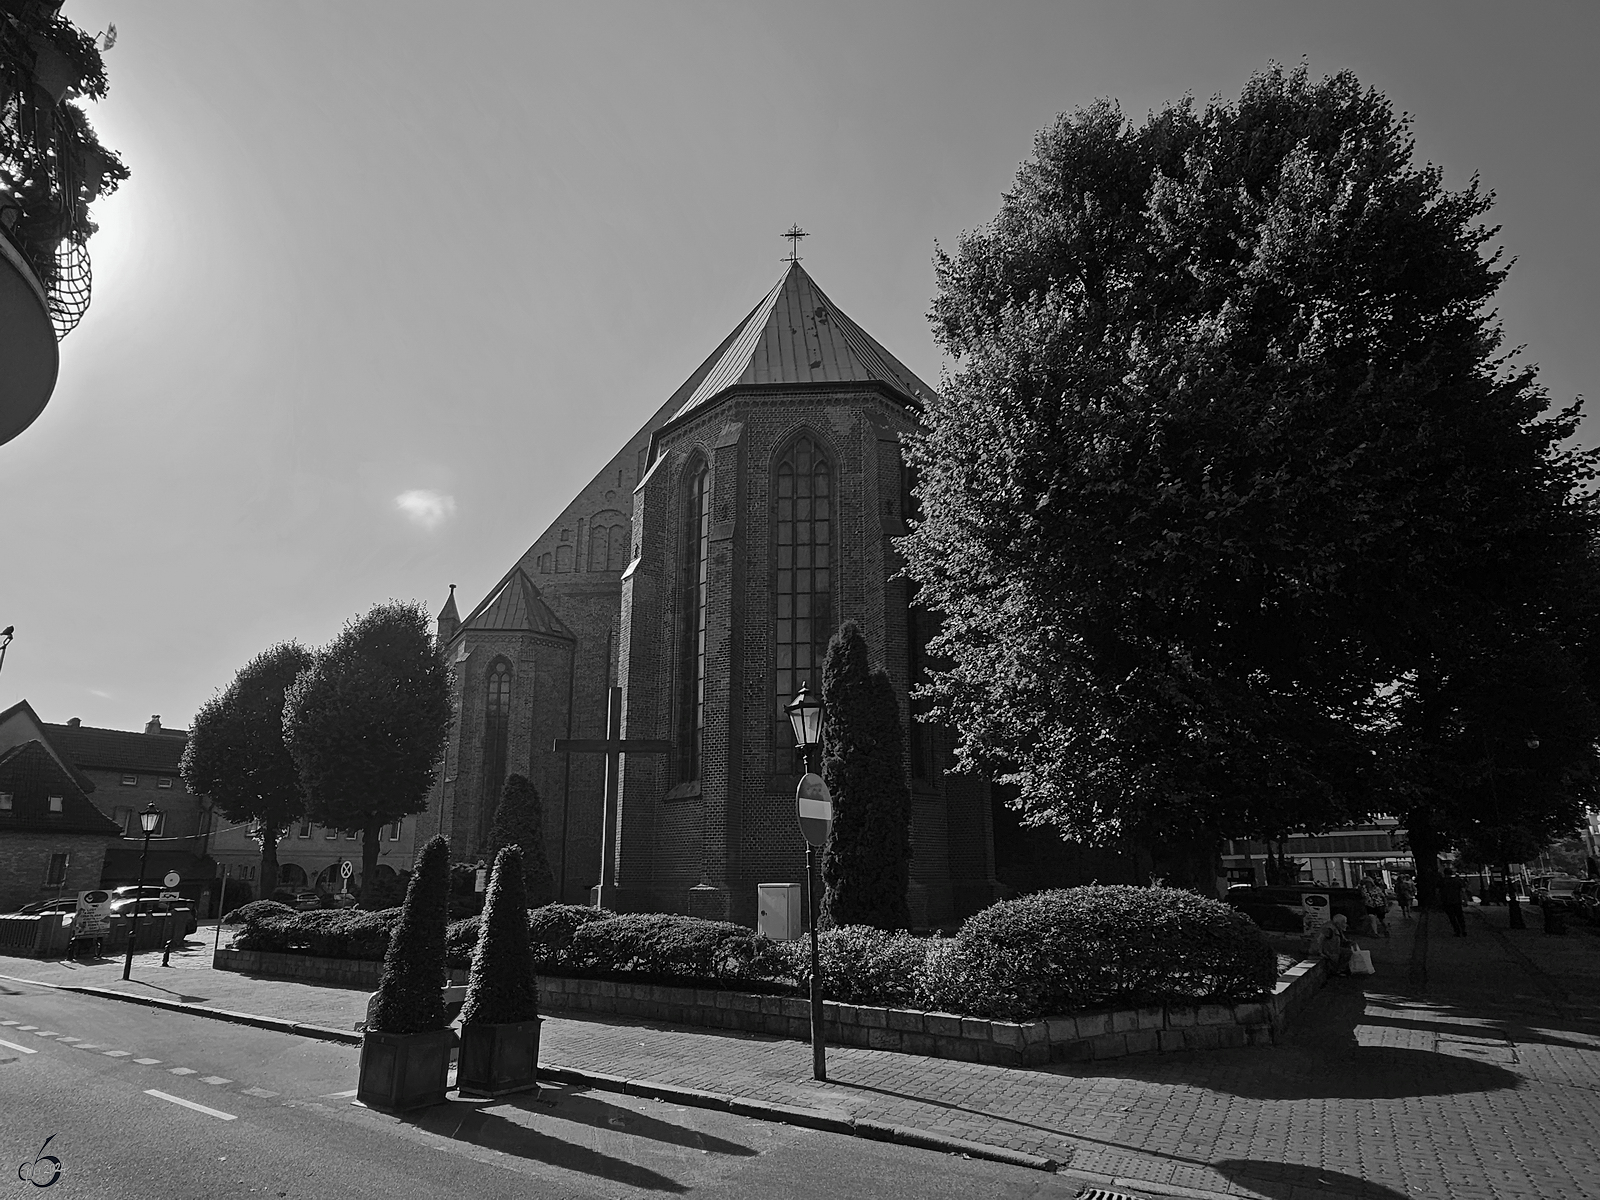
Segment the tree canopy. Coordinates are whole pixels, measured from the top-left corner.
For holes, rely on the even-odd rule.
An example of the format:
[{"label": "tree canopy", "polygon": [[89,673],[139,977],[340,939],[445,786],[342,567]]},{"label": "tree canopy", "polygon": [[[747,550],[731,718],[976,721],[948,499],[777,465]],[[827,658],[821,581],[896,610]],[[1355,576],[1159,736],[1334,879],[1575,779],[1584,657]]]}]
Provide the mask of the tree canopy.
[{"label": "tree canopy", "polygon": [[305,811],[305,797],[295,763],[284,742],[283,712],[285,693],[313,660],[310,651],[292,640],[267,649],[241,668],[226,689],[203,704],[196,714],[181,762],[182,775],[195,792],[209,797],[217,810],[231,822],[248,822],[262,846],[261,870],[262,898],[269,898],[278,879],[277,844],[282,835]]},{"label": "tree canopy", "polygon": [[866,641],[855,622],[847,620],[829,642],[822,675],[824,761],[822,774],[832,796],[834,816],[823,859],[822,925],[869,925],[888,930],[909,928],[910,796],[907,782],[902,717],[888,672],[870,666]]},{"label": "tree canopy", "polygon": [[[937,258],[936,336],[957,365],[908,448],[924,519],[901,544],[924,604],[942,615],[930,688],[934,714],[957,731],[959,759],[1016,784],[1025,816],[1092,843],[1131,838],[1148,846],[1330,827],[1374,811],[1417,803],[1438,781],[1425,741],[1460,719],[1441,720],[1441,690],[1465,691],[1473,669],[1537,643],[1548,678],[1505,728],[1521,735],[1584,665],[1569,587],[1595,533],[1594,508],[1580,493],[1594,472],[1592,454],[1568,449],[1578,406],[1553,412],[1531,369],[1511,363],[1489,304],[1506,273],[1483,221],[1493,199],[1476,182],[1451,192],[1436,167],[1416,164],[1409,122],[1347,72],[1320,81],[1275,67],[1254,76],[1236,102],[1172,103],[1136,127],[1108,100],[1063,117],[1042,132],[995,219]],[[1588,739],[1540,736],[1547,776],[1581,780],[1593,755],[1593,716],[1581,711]]]},{"label": "tree canopy", "polygon": [[427,612],[420,606],[390,601],[349,622],[339,636],[319,653],[287,694],[282,718],[285,741],[295,761],[307,798],[307,810],[316,821],[334,829],[363,830],[362,904],[366,903],[374,888],[381,828],[403,817],[424,811],[452,718],[447,669],[431,635]]}]

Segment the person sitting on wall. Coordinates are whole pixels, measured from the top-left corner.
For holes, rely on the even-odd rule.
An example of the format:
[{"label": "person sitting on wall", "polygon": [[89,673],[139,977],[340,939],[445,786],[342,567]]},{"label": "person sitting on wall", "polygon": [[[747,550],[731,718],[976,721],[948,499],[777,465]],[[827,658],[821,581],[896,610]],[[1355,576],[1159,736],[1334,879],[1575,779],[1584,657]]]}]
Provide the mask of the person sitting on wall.
[{"label": "person sitting on wall", "polygon": [[1331,974],[1339,976],[1350,976],[1349,968],[1353,946],[1347,935],[1347,916],[1338,913],[1326,924],[1322,926],[1313,941],[1312,948],[1328,965]]}]

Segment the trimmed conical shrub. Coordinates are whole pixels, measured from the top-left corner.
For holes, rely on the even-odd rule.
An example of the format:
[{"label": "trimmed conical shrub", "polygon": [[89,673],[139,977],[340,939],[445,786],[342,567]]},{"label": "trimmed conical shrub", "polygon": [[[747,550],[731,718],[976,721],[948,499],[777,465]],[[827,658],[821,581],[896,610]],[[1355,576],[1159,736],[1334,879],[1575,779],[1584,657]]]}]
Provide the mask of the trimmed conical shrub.
[{"label": "trimmed conical shrub", "polygon": [[521,774],[507,775],[491,828],[491,847],[495,850],[515,845],[521,849],[527,902],[530,907],[539,908],[556,900],[554,881],[545,848],[544,817],[542,802],[533,784]]},{"label": "trimmed conical shrub", "polygon": [[907,900],[910,859],[910,794],[907,782],[901,714],[891,680],[883,668],[871,669],[866,641],[856,623],[847,620],[830,641],[822,673],[825,755],[822,773],[833,799],[834,818],[823,861],[822,927],[867,925],[886,930],[908,929],[910,924]]},{"label": "trimmed conical shrub", "polygon": [[522,851],[514,845],[502,848],[496,855],[481,921],[478,945],[472,960],[467,994],[461,1013],[462,1025],[505,1024],[532,1020],[537,1017],[538,988],[531,950]]},{"label": "trimmed conical shrub", "polygon": [[369,1026],[372,1030],[396,1034],[418,1033],[448,1027],[441,991],[446,979],[446,937],[449,885],[448,842],[441,834],[427,841],[418,856],[408,886],[399,922],[392,934],[385,958],[381,985]]}]

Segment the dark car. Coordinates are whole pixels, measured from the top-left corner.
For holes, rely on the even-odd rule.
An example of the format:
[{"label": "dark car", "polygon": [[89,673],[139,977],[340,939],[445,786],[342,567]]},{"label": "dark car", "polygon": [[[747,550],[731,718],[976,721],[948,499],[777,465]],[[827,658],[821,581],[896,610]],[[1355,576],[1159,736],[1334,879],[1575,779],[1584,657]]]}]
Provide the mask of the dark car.
[{"label": "dark car", "polygon": [[1330,915],[1346,915],[1351,931],[1357,930],[1366,915],[1365,904],[1359,889],[1320,886],[1313,884],[1263,886],[1242,885],[1229,888],[1227,902],[1250,918],[1264,930],[1302,933],[1304,916],[1303,897],[1309,892],[1329,897]]},{"label": "dark car", "polygon": [[136,901],[138,901],[140,918],[167,914],[171,911],[185,917],[184,928],[185,935],[196,932],[198,924],[193,906],[185,900],[166,901],[159,898],[159,890],[153,897],[147,887],[141,901],[137,896],[138,889],[132,886],[114,889],[110,910],[113,916],[133,917]]},{"label": "dark car", "polygon": [[15,910],[18,915],[36,915],[49,912],[64,913],[75,913],[77,905],[76,897],[34,902],[23,906]]},{"label": "dark car", "polygon": [[1584,881],[1574,877],[1554,876],[1549,878],[1535,894],[1535,898],[1538,903],[1564,909],[1574,910],[1578,908],[1577,895]]}]

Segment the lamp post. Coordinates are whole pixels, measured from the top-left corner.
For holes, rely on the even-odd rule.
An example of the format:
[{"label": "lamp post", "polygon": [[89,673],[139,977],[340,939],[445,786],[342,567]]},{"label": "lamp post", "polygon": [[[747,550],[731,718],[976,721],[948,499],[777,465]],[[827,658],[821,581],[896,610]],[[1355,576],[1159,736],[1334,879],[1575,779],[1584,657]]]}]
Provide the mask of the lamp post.
[{"label": "lamp post", "polygon": [[0,669],[3,669],[6,648],[7,648],[13,639],[14,635],[14,626],[8,626],[0,631]]},{"label": "lamp post", "polygon": [[142,905],[142,893],[145,882],[145,872],[150,838],[160,822],[161,811],[152,803],[139,813],[139,821],[144,837],[138,885],[125,958],[124,972],[122,977],[125,981],[130,978],[132,961],[136,940],[139,917]]},{"label": "lamp post", "polygon": [[806,840],[806,859],[805,900],[811,945],[810,1000],[814,1079],[826,1081],[826,1072],[822,985],[819,961],[815,875],[816,849],[825,842],[831,819],[831,802],[824,782],[812,773],[813,762],[820,751],[822,704],[804,682],[800,691],[784,710],[790,719],[798,751],[803,755],[806,771],[796,795],[801,830]]}]

